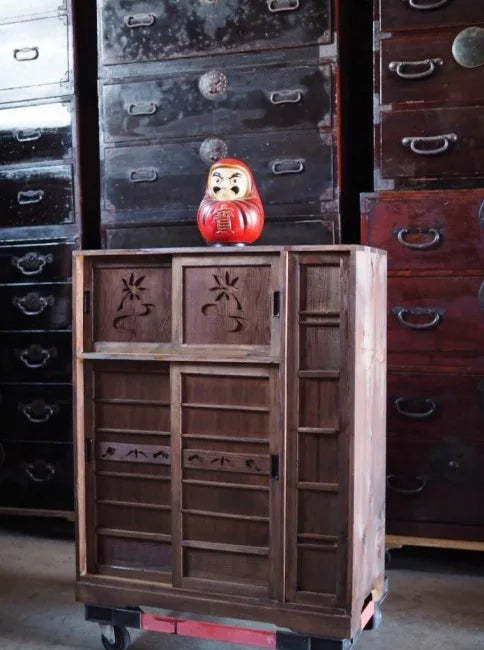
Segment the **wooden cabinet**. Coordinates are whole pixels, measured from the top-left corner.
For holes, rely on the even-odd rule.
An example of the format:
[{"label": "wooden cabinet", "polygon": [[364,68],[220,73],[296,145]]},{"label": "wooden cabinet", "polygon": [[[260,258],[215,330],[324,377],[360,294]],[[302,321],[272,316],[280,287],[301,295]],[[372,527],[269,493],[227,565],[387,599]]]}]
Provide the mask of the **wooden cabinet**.
[{"label": "wooden cabinet", "polygon": [[360,627],[360,613],[372,590],[381,591],[384,553],[384,469],[386,256],[383,252],[362,247],[248,247],[242,250],[196,248],[134,251],[75,252],[76,443],[79,559],[76,595],[80,601],[114,606],[149,605],[209,614],[261,620],[305,634],[335,638],[354,638]]}]

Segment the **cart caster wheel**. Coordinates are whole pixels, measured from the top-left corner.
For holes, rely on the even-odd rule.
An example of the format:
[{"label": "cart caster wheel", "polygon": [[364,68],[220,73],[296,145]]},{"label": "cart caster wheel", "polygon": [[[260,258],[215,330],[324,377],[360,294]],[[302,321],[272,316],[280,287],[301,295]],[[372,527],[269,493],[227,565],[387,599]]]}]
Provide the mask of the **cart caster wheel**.
[{"label": "cart caster wheel", "polygon": [[368,622],[364,629],[367,630],[375,630],[379,628],[382,622],[382,612],[380,606],[377,604],[375,604],[375,610],[373,615]]},{"label": "cart caster wheel", "polygon": [[107,631],[103,632],[101,638],[103,646],[106,650],[126,650],[129,648],[131,641],[129,631],[125,627],[117,626],[109,626]]}]

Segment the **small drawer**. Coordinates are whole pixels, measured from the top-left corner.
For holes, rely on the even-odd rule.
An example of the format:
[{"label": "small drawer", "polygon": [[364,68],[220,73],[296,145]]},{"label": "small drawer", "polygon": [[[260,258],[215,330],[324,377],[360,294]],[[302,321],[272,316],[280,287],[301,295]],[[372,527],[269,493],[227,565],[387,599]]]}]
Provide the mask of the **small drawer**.
[{"label": "small drawer", "polygon": [[2,431],[1,438],[20,441],[35,441],[70,442],[72,438],[72,387],[68,385],[42,384],[0,384],[0,413],[2,424]]},{"label": "small drawer", "polygon": [[435,523],[459,523],[469,525],[484,525],[484,510],[482,506],[482,495],[484,487],[484,445],[470,443],[460,438],[444,436],[437,441],[411,444],[390,443],[387,452],[387,520],[412,521]]},{"label": "small drawer", "polygon": [[[0,96],[3,91],[41,86],[57,86],[70,83],[69,40],[68,19],[66,14],[60,14],[55,16],[0,25],[0,59],[2,63],[2,73],[0,77]],[[22,98],[21,94],[15,98],[18,100]]]},{"label": "small drawer", "polygon": [[466,439],[483,442],[484,420],[484,374],[463,374],[416,372],[400,372],[390,371],[388,375],[388,407],[387,411],[388,421],[388,435],[389,443],[418,443],[424,440],[435,441],[444,436],[453,437],[460,436]]},{"label": "small drawer", "polygon": [[411,269],[440,269],[445,270],[452,268],[469,270],[484,268],[484,190],[457,192],[428,192],[400,193],[396,192],[362,196],[362,235],[363,243],[388,250],[388,270]]},{"label": "small drawer", "polygon": [[0,246],[0,284],[7,283],[17,283],[53,281],[63,281],[70,280],[72,276],[72,252],[75,246],[69,243],[35,243],[28,245]]},{"label": "small drawer", "polygon": [[208,165],[223,157],[237,158],[245,161],[253,172],[262,201],[266,208],[274,204],[291,204],[296,202],[317,204],[334,199],[333,148],[332,135],[308,131],[302,132],[273,133],[263,138],[255,135],[246,137],[208,138],[202,141],[109,149],[105,150],[104,173],[104,210],[112,212],[132,212],[142,221],[142,211],[153,211],[157,221],[166,220],[172,211],[178,211],[177,219],[194,217],[202,198],[207,180]]},{"label": "small drawer", "polygon": [[484,337],[484,273],[464,277],[445,276],[390,277],[388,283],[388,361],[390,365],[430,365],[443,366],[451,364],[461,367],[484,369],[484,352],[482,344]]},{"label": "small drawer", "polygon": [[466,25],[483,21],[484,12],[480,0],[445,0],[380,0],[380,22],[382,31],[391,31],[397,29],[426,29],[430,27],[437,27],[459,25]]},{"label": "small drawer", "polygon": [[72,154],[72,108],[70,102],[33,105],[0,110],[0,165],[20,163],[31,163],[70,158]]},{"label": "small drawer", "polygon": [[111,65],[225,53],[281,48],[329,43],[332,38],[330,0],[269,0],[262,2],[235,0],[228,5],[224,2],[180,0],[174,3],[170,0],[104,0],[97,4],[100,8],[101,61],[102,65]]},{"label": "small drawer", "polygon": [[105,131],[104,136],[106,142],[112,142],[171,137],[199,137],[213,134],[215,124],[217,134],[230,134],[257,131],[270,131],[294,128],[331,127],[332,89],[331,69],[329,65],[288,67],[259,65],[254,62],[253,68],[229,69],[222,65],[193,72],[181,71],[178,75],[159,76],[154,80],[104,85],[102,89]]},{"label": "small drawer", "polygon": [[8,285],[0,286],[0,303],[3,309],[2,318],[0,324],[0,331],[13,330],[41,331],[46,330],[71,330],[71,301],[72,287],[70,283],[45,283],[43,284],[19,285]]},{"label": "small drawer", "polygon": [[47,332],[31,333],[14,332],[16,333],[3,333],[0,339],[0,381],[55,382],[70,382],[72,378],[72,338],[70,333],[51,333]]},{"label": "small drawer", "polygon": [[483,107],[465,107],[459,108],[381,112],[381,173],[383,178],[409,178],[447,178],[449,183],[456,177],[477,177],[484,174],[484,113]]},{"label": "small drawer", "polygon": [[43,15],[51,13],[58,13],[62,11],[67,11],[67,0],[36,0],[33,2],[30,0],[2,0],[0,7],[0,21],[2,22],[14,19]]},{"label": "small drawer", "polygon": [[[425,33],[395,36],[381,41],[380,45],[381,51],[381,104],[421,102],[437,102],[447,106],[458,103],[474,104],[484,99],[484,88],[482,82],[482,67],[466,67],[458,63],[453,54],[453,43],[461,32],[461,28],[455,28],[450,31],[433,33],[431,38]],[[484,9],[481,9],[481,20],[484,19]],[[484,40],[484,29],[481,36]]]},{"label": "small drawer", "polygon": [[73,510],[74,506],[73,473],[73,450],[71,444],[21,443],[9,441],[0,441],[0,505],[7,507],[36,508],[58,510]]},{"label": "small drawer", "polygon": [[3,169],[0,173],[0,212],[2,216],[2,227],[19,227],[73,223],[74,218],[72,169],[70,165],[57,165],[55,166],[26,168],[22,169]]}]

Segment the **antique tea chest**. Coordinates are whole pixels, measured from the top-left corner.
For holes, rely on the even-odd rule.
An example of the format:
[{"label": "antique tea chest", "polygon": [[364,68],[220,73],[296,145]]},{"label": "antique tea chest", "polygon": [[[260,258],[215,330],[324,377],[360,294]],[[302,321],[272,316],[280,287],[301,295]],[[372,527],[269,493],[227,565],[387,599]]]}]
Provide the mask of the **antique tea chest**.
[{"label": "antique tea chest", "polygon": [[362,606],[382,592],[384,565],[386,322],[386,252],[360,246],[208,248],[75,252],[75,352],[78,549],[77,599],[86,603],[112,607],[152,606],[202,614],[263,621],[304,634],[334,639],[351,639],[359,632]]}]

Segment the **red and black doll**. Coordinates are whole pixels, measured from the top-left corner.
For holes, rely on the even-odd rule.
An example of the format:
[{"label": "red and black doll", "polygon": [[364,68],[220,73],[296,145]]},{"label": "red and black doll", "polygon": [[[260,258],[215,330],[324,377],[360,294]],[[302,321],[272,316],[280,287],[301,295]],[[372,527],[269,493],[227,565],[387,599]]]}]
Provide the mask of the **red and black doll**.
[{"label": "red and black doll", "polygon": [[244,162],[234,159],[221,159],[210,168],[205,194],[197,213],[197,223],[202,236],[208,244],[251,244],[261,235],[264,223],[264,212],[261,200],[256,187],[252,173],[249,168]]}]

